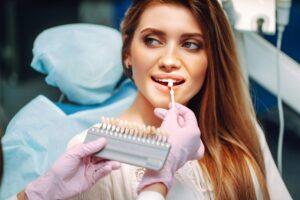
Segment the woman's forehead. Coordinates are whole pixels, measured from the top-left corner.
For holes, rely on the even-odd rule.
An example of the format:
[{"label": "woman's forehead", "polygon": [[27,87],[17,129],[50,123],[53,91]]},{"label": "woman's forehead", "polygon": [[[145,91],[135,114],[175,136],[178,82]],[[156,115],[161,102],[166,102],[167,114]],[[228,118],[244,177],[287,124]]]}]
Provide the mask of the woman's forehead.
[{"label": "woman's forehead", "polygon": [[137,31],[141,31],[147,28],[153,28],[164,31],[171,32],[176,32],[180,31],[181,32],[185,31],[190,32],[202,34],[201,28],[196,18],[189,9],[183,6],[172,4],[154,4],[145,9],[145,10],[141,16],[138,27],[137,26]]}]

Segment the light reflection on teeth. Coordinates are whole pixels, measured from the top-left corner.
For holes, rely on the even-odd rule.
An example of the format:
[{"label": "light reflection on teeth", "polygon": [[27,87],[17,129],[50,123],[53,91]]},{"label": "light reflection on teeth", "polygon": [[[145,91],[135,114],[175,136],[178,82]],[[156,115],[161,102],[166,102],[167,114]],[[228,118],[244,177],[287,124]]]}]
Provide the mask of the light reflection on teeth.
[{"label": "light reflection on teeth", "polygon": [[172,79],[155,79],[162,82],[169,83],[171,80],[173,83],[180,82]]}]

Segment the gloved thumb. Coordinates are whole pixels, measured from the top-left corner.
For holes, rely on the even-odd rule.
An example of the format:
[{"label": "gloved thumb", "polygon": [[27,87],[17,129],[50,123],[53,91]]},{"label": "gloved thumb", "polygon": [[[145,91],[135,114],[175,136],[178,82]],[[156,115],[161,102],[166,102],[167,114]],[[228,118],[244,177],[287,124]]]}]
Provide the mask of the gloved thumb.
[{"label": "gloved thumb", "polygon": [[80,145],[75,149],[74,153],[78,155],[80,158],[84,158],[85,157],[96,153],[105,147],[106,143],[107,143],[105,138],[101,138],[94,141],[84,144]]}]

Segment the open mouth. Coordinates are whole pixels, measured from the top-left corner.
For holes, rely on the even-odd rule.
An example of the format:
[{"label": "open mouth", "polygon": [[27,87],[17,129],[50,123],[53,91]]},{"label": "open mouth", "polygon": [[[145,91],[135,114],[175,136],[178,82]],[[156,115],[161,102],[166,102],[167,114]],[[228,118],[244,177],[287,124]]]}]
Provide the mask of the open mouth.
[{"label": "open mouth", "polygon": [[185,81],[185,79],[180,77],[169,77],[155,76],[151,76],[151,78],[153,81],[165,86],[168,86],[168,82],[171,80],[173,81],[173,85],[175,86],[183,84]]}]

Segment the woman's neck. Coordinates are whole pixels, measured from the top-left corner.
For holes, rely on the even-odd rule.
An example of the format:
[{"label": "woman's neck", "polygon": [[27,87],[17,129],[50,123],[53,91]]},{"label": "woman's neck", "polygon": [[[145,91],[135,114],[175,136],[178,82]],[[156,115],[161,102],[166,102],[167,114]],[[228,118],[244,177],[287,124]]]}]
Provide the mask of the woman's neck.
[{"label": "woman's neck", "polygon": [[139,92],[138,93],[135,100],[131,106],[126,110],[123,112],[119,118],[122,119],[129,121],[152,126],[159,127],[161,124],[162,120],[161,120],[157,117],[154,114],[154,108],[150,102]]}]

